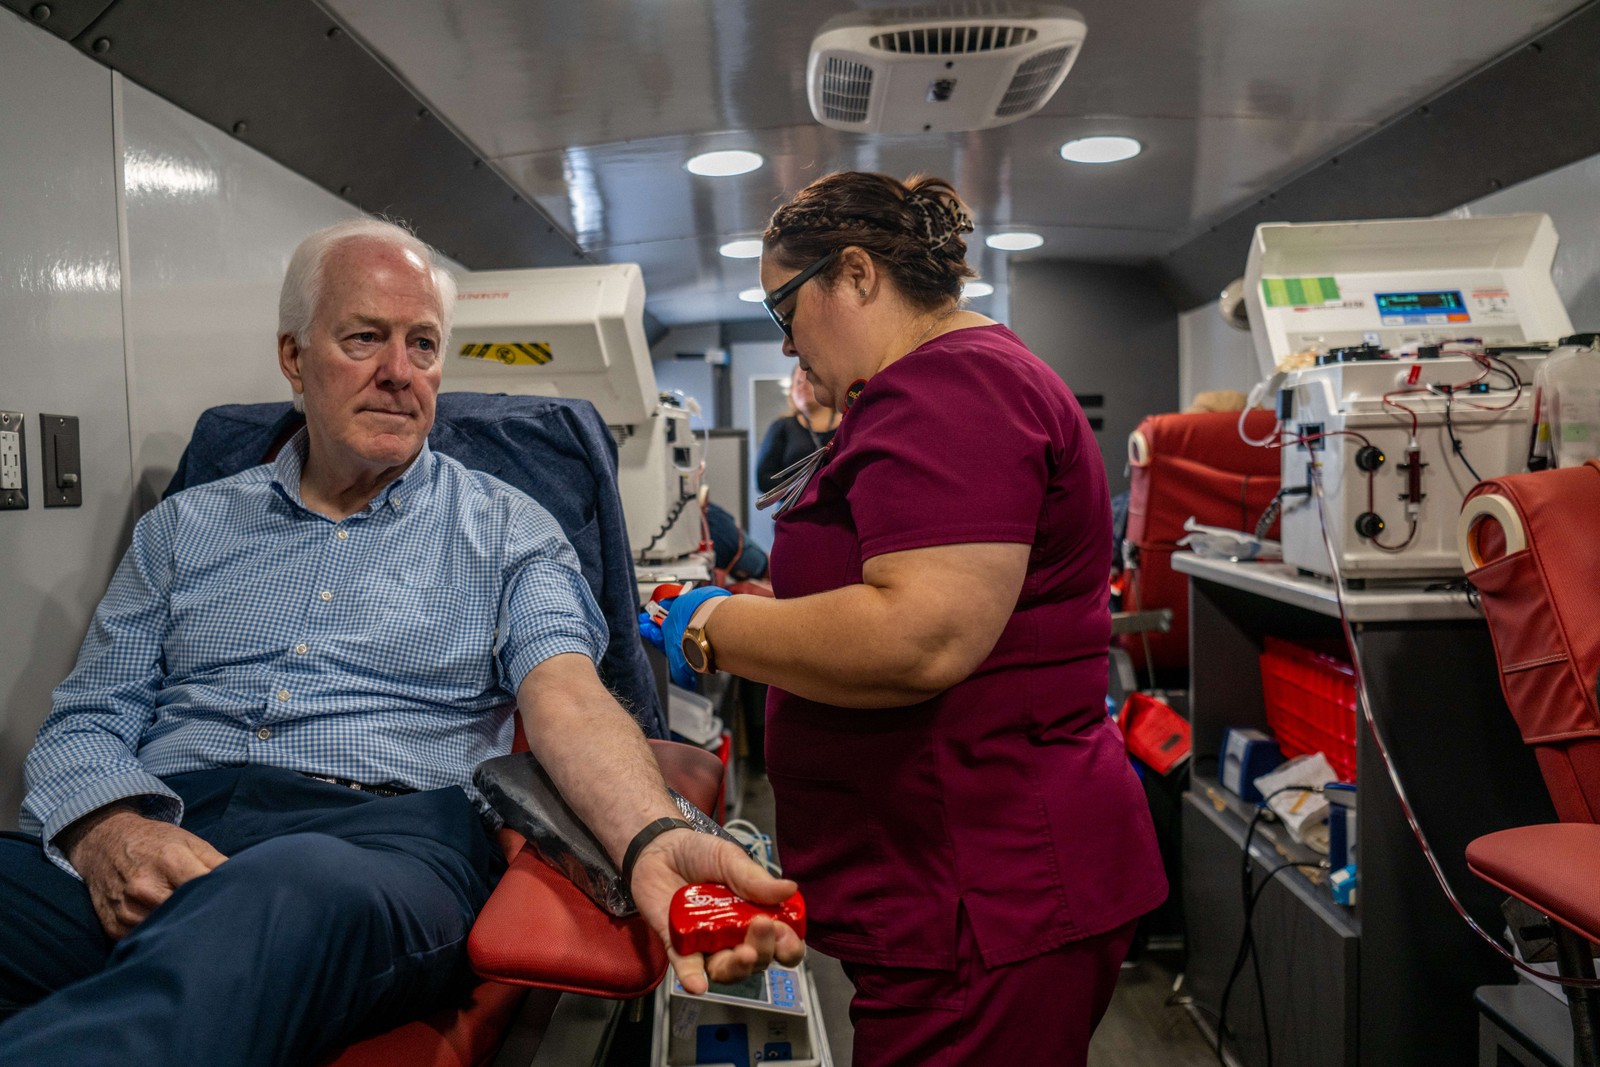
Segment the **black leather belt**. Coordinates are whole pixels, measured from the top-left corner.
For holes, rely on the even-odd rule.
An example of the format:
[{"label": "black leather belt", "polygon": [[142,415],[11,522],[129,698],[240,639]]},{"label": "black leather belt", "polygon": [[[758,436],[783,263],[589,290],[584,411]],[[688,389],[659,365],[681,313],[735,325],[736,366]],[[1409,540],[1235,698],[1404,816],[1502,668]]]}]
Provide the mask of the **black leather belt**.
[{"label": "black leather belt", "polygon": [[373,785],[338,777],[314,774],[307,772],[300,772],[306,777],[317,781],[340,786],[357,791],[381,797],[395,797],[413,793],[417,790],[405,786],[387,785]]}]

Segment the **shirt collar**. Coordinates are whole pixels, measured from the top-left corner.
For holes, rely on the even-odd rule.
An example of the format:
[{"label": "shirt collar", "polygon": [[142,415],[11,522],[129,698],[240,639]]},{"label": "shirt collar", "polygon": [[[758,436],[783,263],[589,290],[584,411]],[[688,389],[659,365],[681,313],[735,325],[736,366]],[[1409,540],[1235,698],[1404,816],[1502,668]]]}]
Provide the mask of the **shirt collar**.
[{"label": "shirt collar", "polygon": [[[409,508],[424,503],[438,462],[426,438],[418,455],[402,474],[387,485],[367,507],[370,512],[389,506]],[[301,489],[304,464],[309,442],[308,429],[302,426],[282,447],[271,465],[273,484],[290,500],[302,508],[306,508]]]}]

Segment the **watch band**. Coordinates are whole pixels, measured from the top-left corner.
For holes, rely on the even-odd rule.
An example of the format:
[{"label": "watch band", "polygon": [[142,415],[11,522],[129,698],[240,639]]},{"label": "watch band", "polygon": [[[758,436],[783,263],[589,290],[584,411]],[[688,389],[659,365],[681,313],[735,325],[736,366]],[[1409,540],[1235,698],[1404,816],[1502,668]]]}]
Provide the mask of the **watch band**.
[{"label": "watch band", "polygon": [[694,830],[693,826],[683,818],[663,817],[652,821],[638,831],[627,846],[621,866],[621,876],[624,889],[631,895],[631,880],[634,867],[639,857],[647,846],[662,834],[670,830],[680,828]]}]

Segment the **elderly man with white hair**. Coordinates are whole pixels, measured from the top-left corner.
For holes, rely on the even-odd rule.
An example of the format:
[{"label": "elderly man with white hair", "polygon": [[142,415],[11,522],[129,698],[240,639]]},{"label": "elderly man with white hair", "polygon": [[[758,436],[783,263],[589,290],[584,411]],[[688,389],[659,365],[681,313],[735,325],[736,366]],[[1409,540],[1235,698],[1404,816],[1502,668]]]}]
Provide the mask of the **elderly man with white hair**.
[{"label": "elderly man with white hair", "polygon": [[[266,465],[173,495],[142,518],[28,758],[22,832],[0,839],[0,1063],[33,1064],[299,1064],[360,1032],[393,1025],[437,1007],[466,977],[465,936],[503,868],[469,779],[476,763],[509,750],[513,702],[534,752],[616,861],[639,839],[631,888],[645,918],[664,932],[669,895],[686,881],[723,881],[750,898],[775,903],[793,891],[724,840],[655,824],[677,814],[641,732],[595,672],[608,635],[569,545],[551,516],[526,496],[427,447],[456,287],[429,248],[397,225],[362,219],[321,230],[301,243],[287,270],[280,307],[278,362],[306,413],[306,426]],[[744,944],[706,960],[672,956],[681,981],[693,991],[804,952],[788,927],[759,920]]]}]

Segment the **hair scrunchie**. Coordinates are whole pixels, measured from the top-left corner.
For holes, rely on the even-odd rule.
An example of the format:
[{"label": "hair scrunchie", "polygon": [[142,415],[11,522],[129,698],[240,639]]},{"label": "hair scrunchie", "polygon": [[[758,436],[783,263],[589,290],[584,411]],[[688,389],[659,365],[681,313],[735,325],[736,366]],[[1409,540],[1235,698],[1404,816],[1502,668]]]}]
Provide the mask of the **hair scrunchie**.
[{"label": "hair scrunchie", "polygon": [[974,231],[972,216],[958,202],[927,196],[914,192],[906,196],[906,203],[918,216],[922,223],[923,235],[931,251],[937,251],[960,235]]}]

